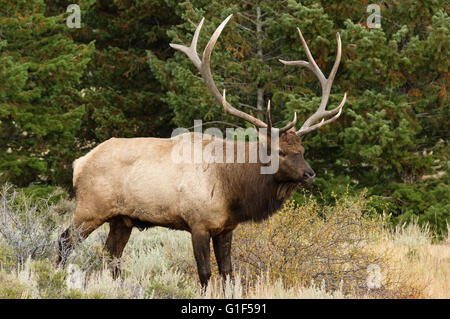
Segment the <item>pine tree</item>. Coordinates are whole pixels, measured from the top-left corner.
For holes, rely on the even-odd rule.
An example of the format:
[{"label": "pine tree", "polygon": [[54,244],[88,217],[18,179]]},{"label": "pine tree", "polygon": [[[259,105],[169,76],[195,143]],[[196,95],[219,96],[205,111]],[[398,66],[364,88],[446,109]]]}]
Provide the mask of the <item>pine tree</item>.
[{"label": "pine tree", "polygon": [[83,0],[78,2],[82,11],[81,28],[68,30],[64,19],[69,0],[0,1],[0,180],[25,186],[31,183],[70,184],[72,160],[110,137],[169,136],[174,126],[192,127],[194,119],[202,119],[222,128],[236,124],[243,126],[248,124],[226,115],[208,91],[194,66],[183,54],[170,48],[169,43],[189,44],[201,17],[206,18],[197,47],[200,54],[216,27],[230,14],[234,15],[215,46],[211,66],[217,87],[227,89],[227,100],[236,107],[263,119],[268,99],[272,101],[272,117],[276,126],[284,125],[297,111],[299,124],[312,114],[320,103],[321,86],[310,70],[284,66],[277,59],[296,60],[307,58],[295,28],[300,27],[315,59],[325,74],[330,72],[336,53],[336,32],[340,32],[343,45],[343,56],[331,93],[329,107],[340,101],[344,92],[349,92],[347,103],[339,120],[307,136],[303,142],[308,160],[318,176],[310,191],[329,202],[334,200],[332,195],[368,189],[376,207],[393,214],[395,223],[413,218],[429,223],[436,232],[445,232],[450,216],[450,174],[448,162],[450,111],[448,100],[450,7],[444,0],[430,0],[425,3],[410,0],[377,2],[381,11],[381,28],[369,28],[367,24],[369,1],[307,0],[301,1],[243,0],[186,0],[181,2],[170,0]]},{"label": "pine tree", "polygon": [[[72,36],[77,43],[90,43],[95,40],[95,53],[88,65],[88,70],[82,79],[83,90],[87,113],[83,119],[81,138],[85,151],[111,137],[164,136],[170,135],[173,126],[170,122],[173,115],[165,102],[161,100],[164,91],[149,67],[146,51],[149,50],[163,61],[173,54],[168,44],[167,29],[178,22],[179,18],[172,14],[172,7],[177,2],[148,0],[140,1],[131,0],[119,1],[86,0],[79,2],[81,9],[81,28],[72,30]],[[47,1],[52,13],[62,12],[72,1],[58,0],[60,1]]]},{"label": "pine tree", "polygon": [[[278,105],[280,92],[286,80],[285,74],[293,74],[295,70],[288,70],[277,60],[285,53],[292,50],[292,37],[296,34],[294,22],[280,26],[285,15],[292,11],[286,5],[286,1],[272,1],[231,1],[225,2],[207,1],[186,1],[178,5],[176,12],[185,22],[173,27],[169,34],[174,43],[189,43],[196,28],[202,17],[206,18],[200,37],[198,48],[200,54],[216,27],[230,14],[234,13],[233,18],[222,33],[212,55],[212,67],[217,84],[228,91],[227,97],[232,104],[258,117],[263,118],[268,100],[273,99],[273,116],[276,125],[281,125],[288,120],[281,113],[283,107]],[[205,87],[194,66],[180,53],[176,53],[174,58],[162,63],[150,52],[150,64],[167,91],[165,100],[175,113],[174,124],[191,127],[193,118],[200,118],[214,122],[223,121],[230,122],[235,120],[225,115]],[[289,34],[282,33],[289,29]],[[288,39],[289,45],[285,44]]]},{"label": "pine tree", "polygon": [[63,16],[46,17],[44,0],[24,1],[12,1],[0,0],[0,144],[0,181],[7,181],[23,186],[33,183],[67,183],[71,178],[71,163],[77,155],[77,143],[76,136],[81,124],[81,119],[85,111],[80,92],[77,87],[92,53],[93,45],[76,45],[67,34],[67,27]]},{"label": "pine tree", "polygon": [[[306,58],[295,28],[300,27],[319,66],[327,75],[334,63],[336,46],[335,33],[340,32],[343,44],[343,58],[333,86],[330,107],[341,100],[344,92],[349,91],[349,99],[339,120],[306,137],[304,141],[308,159],[318,174],[317,182],[312,188],[313,193],[321,192],[326,200],[332,199],[332,194],[369,188],[369,193],[399,222],[418,215],[419,220],[429,222],[436,231],[445,231],[450,215],[449,169],[447,163],[449,112],[447,93],[448,84],[449,18],[444,1],[431,1],[426,4],[410,1],[380,3],[382,28],[369,29],[366,22],[369,15],[367,11],[368,1],[243,1],[209,2],[191,0],[179,4],[174,12],[185,21],[170,30],[171,42],[189,44],[195,29],[202,16],[206,18],[198,46],[200,55],[215,28],[230,13],[234,14],[217,43],[212,56],[213,75],[219,88],[227,88],[227,99],[236,107],[259,116],[268,99],[272,100],[274,116],[278,124],[288,121],[297,111],[300,123],[311,115],[319,105],[321,92],[319,82],[309,70],[282,66],[277,59],[296,60]],[[163,62],[150,53],[150,65],[167,92],[165,100],[175,113],[174,124],[191,128],[194,119],[233,122],[237,120],[225,115],[205,87],[195,68],[183,54],[176,52],[174,58]]]}]

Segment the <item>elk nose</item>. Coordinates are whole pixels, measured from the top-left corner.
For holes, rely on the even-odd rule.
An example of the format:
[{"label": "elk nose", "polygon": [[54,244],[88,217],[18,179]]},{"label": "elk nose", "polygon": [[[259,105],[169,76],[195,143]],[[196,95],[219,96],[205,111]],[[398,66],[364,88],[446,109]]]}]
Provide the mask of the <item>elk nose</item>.
[{"label": "elk nose", "polygon": [[314,182],[315,175],[316,175],[314,171],[311,169],[307,169],[304,173],[303,178],[305,182],[309,184],[310,183]]}]

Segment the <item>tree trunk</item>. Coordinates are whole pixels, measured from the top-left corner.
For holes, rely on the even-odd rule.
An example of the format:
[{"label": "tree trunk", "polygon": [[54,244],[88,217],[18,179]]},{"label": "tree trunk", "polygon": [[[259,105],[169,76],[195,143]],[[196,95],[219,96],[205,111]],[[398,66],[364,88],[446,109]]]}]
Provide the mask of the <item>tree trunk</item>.
[{"label": "tree trunk", "polygon": [[[263,60],[262,39],[262,30],[261,13],[261,9],[259,5],[257,5],[256,9],[257,19],[256,24],[256,28],[257,44],[258,48],[257,49],[257,55],[258,59],[262,64]],[[257,113],[258,118],[262,120],[263,109],[264,105],[264,89],[262,83],[258,83],[257,94],[257,109],[261,111]]]}]

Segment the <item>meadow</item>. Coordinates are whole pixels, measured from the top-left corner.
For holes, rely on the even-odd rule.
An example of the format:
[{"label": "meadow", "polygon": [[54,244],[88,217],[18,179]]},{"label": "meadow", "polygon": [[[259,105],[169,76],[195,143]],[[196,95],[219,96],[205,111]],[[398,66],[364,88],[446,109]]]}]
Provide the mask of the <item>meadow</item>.
[{"label": "meadow", "polygon": [[371,199],[363,193],[357,197],[348,195],[337,198],[334,206],[319,205],[313,197],[305,197],[302,204],[288,203],[273,217],[262,223],[246,223],[236,228],[233,244],[234,277],[224,282],[220,279],[213,256],[213,275],[206,292],[202,293],[198,281],[189,233],[157,227],[141,231],[135,228],[121,260],[122,272],[120,279],[113,280],[109,268],[113,262],[103,249],[109,227],[106,223],[77,247],[64,268],[56,268],[54,264],[58,235],[68,224],[75,208],[75,202],[66,198],[55,201],[31,198],[10,186],[2,186],[0,202],[0,298],[238,298],[450,298],[450,237],[436,239],[428,227],[413,222],[393,228],[388,222],[389,216],[379,216],[370,205]]}]

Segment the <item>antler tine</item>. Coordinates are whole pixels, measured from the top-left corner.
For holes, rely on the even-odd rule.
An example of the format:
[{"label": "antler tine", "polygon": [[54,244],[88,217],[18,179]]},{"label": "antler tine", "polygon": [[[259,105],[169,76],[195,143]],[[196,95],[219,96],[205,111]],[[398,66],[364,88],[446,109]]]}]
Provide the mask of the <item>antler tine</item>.
[{"label": "antler tine", "polygon": [[271,132],[272,126],[271,114],[270,107],[270,100],[269,98],[268,103],[266,114],[267,126],[268,132]]},{"label": "antler tine", "polygon": [[325,85],[326,81],[326,79],[322,72],[315,61],[303,36],[301,31],[298,27],[297,30],[301,39],[304,48],[309,62],[303,61],[285,61],[280,59],[279,61],[286,65],[290,65],[307,67],[308,68],[314,73],[315,73],[322,85],[323,86]]},{"label": "antler tine", "polygon": [[226,91],[227,90],[223,89],[222,104],[223,107],[225,112],[226,112],[226,103],[227,105],[226,98]]},{"label": "antler tine", "polygon": [[202,60],[199,59],[196,47],[200,30],[204,21],[204,17],[201,21],[195,32],[192,42],[190,47],[176,44],[170,44],[171,47],[184,52],[200,72],[204,80],[206,85],[215,98],[224,108],[225,112],[231,115],[242,119],[254,125],[259,128],[263,128],[267,127],[267,124],[260,120],[246,113],[236,109],[228,103],[220,93],[215,84],[212,76],[210,66],[211,54],[215,44],[224,28],[233,15],[231,14],[220,24],[211,37],[203,52]]},{"label": "antler tine", "polygon": [[196,67],[196,68],[200,70],[202,62],[198,56],[197,49],[197,44],[200,32],[202,27],[205,20],[203,17],[196,29],[191,43],[190,47],[178,44],[174,44],[170,43],[169,45],[174,49],[178,50],[186,54]]},{"label": "antler tine", "polygon": [[[283,134],[293,127],[294,127],[297,121],[297,114],[295,111],[293,121],[289,122],[287,125],[282,128],[279,129],[279,135],[281,135]],[[270,105],[271,101],[269,99],[266,114],[266,116],[268,128],[272,129],[271,110]]]},{"label": "antler tine", "polygon": [[[324,125],[332,122],[339,117],[346,100],[347,93],[346,92],[343,99],[338,107],[328,111],[326,109],[333,81],[340,63],[342,52],[342,47],[340,35],[341,34],[337,33],[337,53],[335,62],[328,78],[325,77],[315,61],[299,28],[297,28],[299,34],[309,62],[303,61],[288,61],[280,60],[283,64],[306,67],[314,73],[320,81],[322,89],[322,98],[319,107],[315,113],[305,121],[301,128],[297,131],[297,135],[302,136]],[[322,119],[320,123],[314,125],[312,124]],[[325,121],[324,118],[331,116],[333,117]]]},{"label": "antler tine", "polygon": [[337,41],[337,48],[336,59],[332,69],[329,76],[327,83],[329,85],[328,90],[329,92],[331,89],[331,87],[338,69],[341,60],[342,50],[342,46],[341,39],[339,31],[336,35]]},{"label": "antler tine", "polygon": [[293,121],[289,122],[286,126],[280,129],[279,132],[280,135],[286,132],[293,127],[295,127],[297,120],[297,112],[294,113],[294,117]]},{"label": "antler tine", "polygon": [[321,127],[334,121],[341,115],[342,109],[346,101],[347,93],[347,91],[344,95],[344,97],[339,106],[332,110],[332,112],[336,111],[336,114],[331,118],[325,121],[323,117],[321,121],[321,122],[318,123],[314,125],[304,128],[302,127],[298,132],[297,130],[297,135],[302,136],[303,136]]}]

